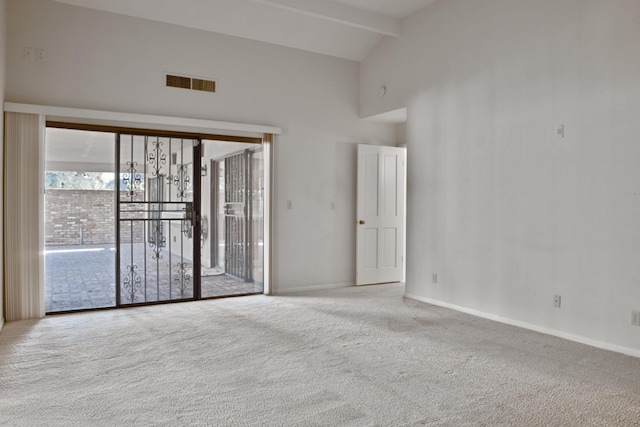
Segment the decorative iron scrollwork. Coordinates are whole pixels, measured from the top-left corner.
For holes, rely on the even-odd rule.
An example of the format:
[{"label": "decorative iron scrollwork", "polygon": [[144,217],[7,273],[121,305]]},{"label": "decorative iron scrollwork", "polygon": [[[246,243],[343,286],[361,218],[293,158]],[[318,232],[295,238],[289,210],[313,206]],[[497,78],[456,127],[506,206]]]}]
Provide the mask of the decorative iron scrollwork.
[{"label": "decorative iron scrollwork", "polygon": [[127,275],[123,281],[123,288],[129,293],[131,302],[133,303],[135,298],[136,293],[141,289],[142,281],[142,277],[137,273],[138,265],[127,265]]},{"label": "decorative iron scrollwork", "polygon": [[176,263],[175,265],[177,269],[174,275],[174,283],[179,293],[180,298],[185,298],[185,291],[191,288],[191,283],[192,276],[187,272],[188,263]]},{"label": "decorative iron scrollwork", "polygon": [[137,171],[136,166],[138,166],[138,162],[128,161],[126,162],[127,167],[126,171],[123,175],[122,180],[130,196],[133,196],[135,191],[141,189],[142,185],[142,175]]},{"label": "decorative iron scrollwork", "polygon": [[181,222],[181,231],[184,236],[188,239],[191,239],[193,234],[192,229],[191,221],[188,219],[183,219]]},{"label": "decorative iron scrollwork", "polygon": [[158,140],[152,142],[152,148],[149,152],[147,156],[147,160],[148,164],[152,167],[152,176],[159,176],[162,166],[166,165],[167,159],[167,155],[163,152],[162,148],[164,143]]},{"label": "decorative iron scrollwork", "polygon": [[173,183],[177,190],[177,197],[181,199],[184,198],[187,192],[191,185],[191,178],[189,174],[188,168],[189,164],[176,164],[176,173],[173,177]]},{"label": "decorative iron scrollwork", "polygon": [[166,245],[166,238],[163,233],[163,224],[159,221],[157,221],[151,224],[152,239],[150,239],[148,244],[152,251],[152,259],[156,260],[164,258],[161,254],[162,250]]}]

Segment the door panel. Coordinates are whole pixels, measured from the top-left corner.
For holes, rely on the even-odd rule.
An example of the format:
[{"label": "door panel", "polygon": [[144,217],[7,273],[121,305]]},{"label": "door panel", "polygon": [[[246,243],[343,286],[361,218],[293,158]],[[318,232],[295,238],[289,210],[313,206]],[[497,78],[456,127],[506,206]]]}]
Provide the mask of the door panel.
[{"label": "door panel", "polygon": [[197,298],[195,269],[200,267],[192,261],[199,255],[199,246],[194,244],[193,236],[199,234],[199,206],[194,201],[194,193],[198,191],[194,184],[194,158],[198,158],[196,152],[199,145],[197,140],[155,137],[121,134],[119,138],[118,157],[118,186],[119,190],[118,205],[118,278],[117,297],[119,305]]},{"label": "door panel", "polygon": [[379,168],[378,154],[375,152],[364,152],[363,155],[362,164],[364,169],[363,174],[363,186],[362,188],[364,200],[364,210],[363,214],[367,216],[378,216],[378,190]]},{"label": "door panel", "polygon": [[378,256],[377,252],[378,244],[378,228],[368,228],[363,231],[364,235],[364,263],[363,267],[368,270],[378,268]]},{"label": "door panel", "polygon": [[398,228],[385,228],[383,236],[383,255],[382,264],[383,268],[389,268],[393,269],[398,267],[398,246],[397,248],[398,240]]},{"label": "door panel", "polygon": [[383,215],[386,217],[396,217],[398,214],[399,191],[398,172],[398,159],[396,154],[392,155],[383,155],[382,185],[384,186],[382,193],[383,199]]},{"label": "door panel", "polygon": [[116,134],[112,133],[47,127],[45,133],[44,209],[45,309],[47,313],[85,309],[112,307],[116,305],[115,284],[115,215],[116,201],[114,184],[115,174]]},{"label": "door panel", "polygon": [[405,148],[359,145],[358,150],[357,243],[356,266],[356,283],[360,285],[378,283],[403,281],[404,268],[403,264],[405,223],[404,213],[405,197]]},{"label": "door panel", "polygon": [[244,150],[237,150],[237,144],[204,140],[203,145],[203,162],[211,161],[212,179],[205,179],[202,195],[203,199],[210,199],[210,207],[203,211],[203,215],[210,216],[214,225],[211,237],[212,268],[203,267],[201,281],[203,297],[219,297],[223,296],[262,293],[264,289],[264,155],[263,148],[248,144]]}]

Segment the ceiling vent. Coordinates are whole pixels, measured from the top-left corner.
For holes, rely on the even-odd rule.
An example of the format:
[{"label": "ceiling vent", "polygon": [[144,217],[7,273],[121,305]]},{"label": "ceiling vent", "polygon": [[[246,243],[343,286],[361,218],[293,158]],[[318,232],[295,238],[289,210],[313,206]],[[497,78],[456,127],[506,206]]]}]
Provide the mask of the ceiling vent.
[{"label": "ceiling vent", "polygon": [[202,91],[214,93],[216,92],[216,81],[177,75],[172,75],[166,74],[166,86],[170,87]]}]

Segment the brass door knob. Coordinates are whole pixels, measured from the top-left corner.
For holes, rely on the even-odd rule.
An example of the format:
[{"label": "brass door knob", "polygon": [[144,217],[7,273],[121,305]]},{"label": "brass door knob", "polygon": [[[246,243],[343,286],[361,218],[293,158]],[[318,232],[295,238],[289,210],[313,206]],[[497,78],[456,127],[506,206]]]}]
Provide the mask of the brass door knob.
[{"label": "brass door knob", "polygon": [[362,225],[366,224],[365,223],[365,221],[363,220],[359,220],[359,224]]}]

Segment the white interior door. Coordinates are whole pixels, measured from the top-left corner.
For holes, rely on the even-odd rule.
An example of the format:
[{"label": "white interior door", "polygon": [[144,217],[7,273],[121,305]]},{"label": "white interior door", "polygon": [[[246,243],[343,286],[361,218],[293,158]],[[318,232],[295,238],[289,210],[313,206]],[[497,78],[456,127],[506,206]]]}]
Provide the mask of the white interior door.
[{"label": "white interior door", "polygon": [[361,285],[402,281],[404,270],[405,206],[405,148],[377,146],[359,144],[358,148],[357,211],[357,261],[356,284]]}]

